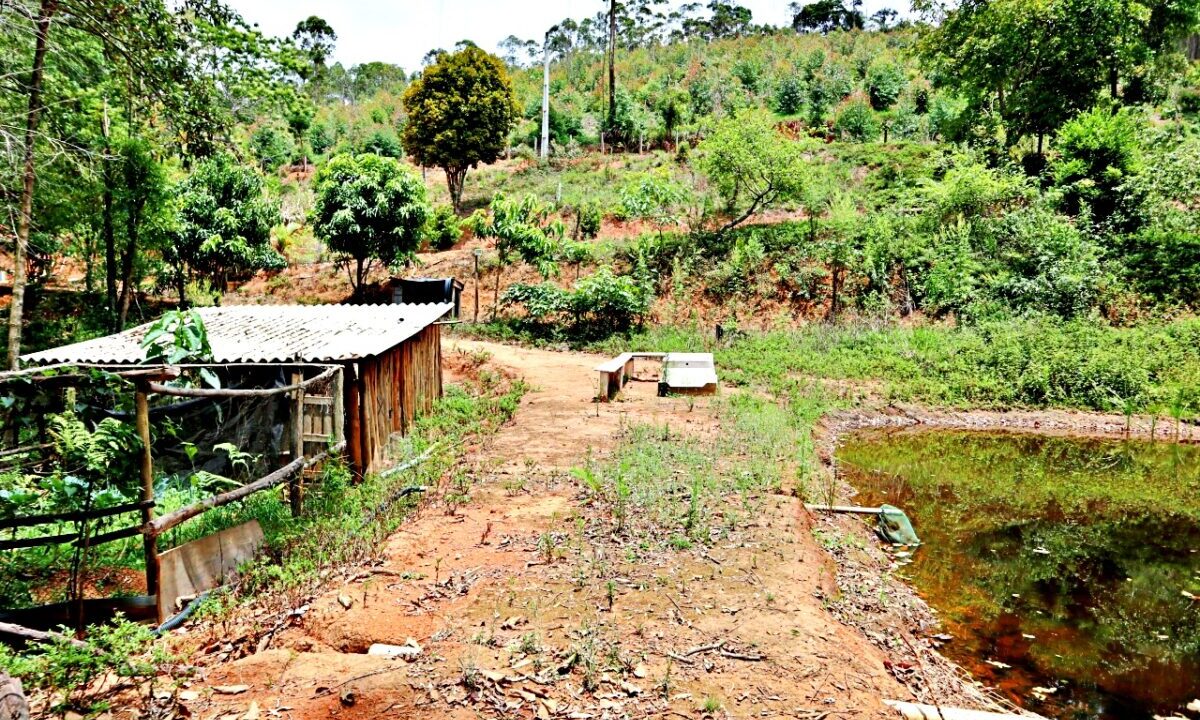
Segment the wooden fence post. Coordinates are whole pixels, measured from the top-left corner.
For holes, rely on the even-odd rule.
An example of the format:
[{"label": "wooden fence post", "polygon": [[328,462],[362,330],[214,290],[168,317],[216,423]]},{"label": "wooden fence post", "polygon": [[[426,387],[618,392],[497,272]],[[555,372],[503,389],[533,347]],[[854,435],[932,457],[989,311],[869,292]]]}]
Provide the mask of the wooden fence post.
[{"label": "wooden fence post", "polygon": [[[303,388],[298,388],[294,393],[292,414],[293,418],[292,427],[293,434],[292,441],[294,460],[303,459],[304,455],[304,401],[305,393]],[[302,487],[303,471],[295,474],[289,481],[289,501],[292,514],[296,518],[302,513]],[[303,372],[298,370],[292,373],[292,384],[297,385],[303,382]]]},{"label": "wooden fence post", "polygon": [[480,280],[479,271],[479,262],[481,250],[477,248],[473,253],[474,259],[474,323],[478,324],[479,320],[479,284]]},{"label": "wooden fence post", "polygon": [[344,388],[344,377],[345,369],[343,365],[334,376],[332,382],[332,414],[334,435],[333,440],[334,445],[345,441],[344,426],[345,419]]},{"label": "wooden fence post", "polygon": [[[147,527],[154,518],[154,479],[148,395],[148,382],[139,380],[136,387],[135,396],[136,428],[143,445],[141,468],[142,490],[142,499],[145,504],[141,512],[143,527]],[[159,583],[159,568],[157,550],[157,537],[143,530],[147,591],[147,595],[157,595]]]}]

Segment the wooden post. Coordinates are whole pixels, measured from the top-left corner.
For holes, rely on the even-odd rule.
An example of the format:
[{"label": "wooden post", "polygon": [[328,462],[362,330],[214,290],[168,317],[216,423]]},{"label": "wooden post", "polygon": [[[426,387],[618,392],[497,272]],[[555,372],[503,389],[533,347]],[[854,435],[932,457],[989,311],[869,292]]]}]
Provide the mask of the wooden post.
[{"label": "wooden post", "polygon": [[[299,388],[294,392],[292,414],[292,436],[293,460],[304,459],[304,401],[305,393],[303,388]],[[298,517],[302,511],[302,488],[303,472],[298,472],[289,481],[289,504],[293,516]],[[297,370],[292,372],[292,384],[297,385],[303,382],[303,371]]]},{"label": "wooden post", "polygon": [[345,440],[344,429],[345,412],[344,385],[344,376],[345,370],[344,365],[334,376],[332,383],[332,405],[333,439],[334,444],[340,443]]},{"label": "wooden post", "polygon": [[20,680],[0,672],[0,720],[28,720],[30,716],[30,710]]},{"label": "wooden post", "polygon": [[[148,395],[148,382],[140,381],[137,385],[135,396],[136,428],[143,445],[141,468],[142,492],[142,500],[147,504],[142,508],[141,517],[144,528],[154,519],[154,479]],[[146,574],[147,595],[154,595],[158,594],[159,572],[156,537],[148,533],[143,533]]]},{"label": "wooden post", "polygon": [[344,365],[345,372],[352,375],[343,379],[345,391],[345,408],[349,423],[347,443],[355,483],[362,480],[365,466],[362,449],[362,431],[360,411],[361,395],[357,373],[352,372],[353,364]]},{"label": "wooden post", "polygon": [[474,323],[478,324],[479,320],[479,264],[480,252],[478,249],[473,253],[474,257]]}]

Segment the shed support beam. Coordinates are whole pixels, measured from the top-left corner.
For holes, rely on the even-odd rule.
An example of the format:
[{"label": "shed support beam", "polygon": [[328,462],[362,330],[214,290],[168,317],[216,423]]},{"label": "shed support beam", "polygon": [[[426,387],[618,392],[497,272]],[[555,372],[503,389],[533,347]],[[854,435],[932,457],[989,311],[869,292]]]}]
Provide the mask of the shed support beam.
[{"label": "shed support beam", "polygon": [[[148,526],[154,518],[154,480],[152,450],[152,442],[149,413],[149,387],[147,381],[140,381],[137,385],[135,397],[136,428],[143,446],[141,462],[142,497],[143,506],[141,516],[143,526]],[[144,546],[147,595],[157,595],[159,582],[159,573],[156,537],[148,533],[143,536]]]}]

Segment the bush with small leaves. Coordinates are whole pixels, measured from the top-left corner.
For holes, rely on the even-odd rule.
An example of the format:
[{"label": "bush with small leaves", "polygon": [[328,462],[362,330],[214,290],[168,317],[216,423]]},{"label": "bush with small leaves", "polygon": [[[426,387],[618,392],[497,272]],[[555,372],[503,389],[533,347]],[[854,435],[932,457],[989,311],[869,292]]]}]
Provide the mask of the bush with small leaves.
[{"label": "bush with small leaves", "polygon": [[893,105],[900,96],[904,89],[907,81],[903,68],[890,60],[877,59],[871,63],[867,70],[865,81],[872,107],[877,110],[885,110]]},{"label": "bush with small leaves", "polygon": [[867,99],[860,94],[851,97],[839,106],[834,122],[834,130],[844,138],[862,142],[876,140],[879,136],[881,129],[880,123]]},{"label": "bush with small leaves", "polygon": [[435,207],[426,222],[425,231],[426,242],[433,248],[437,250],[447,250],[451,248],[461,239],[462,231],[462,222],[451,206],[447,205],[440,205]]},{"label": "bush with small leaves", "polygon": [[794,115],[799,113],[804,106],[806,87],[804,81],[796,75],[788,74],[781,79],[776,86],[774,100],[774,110],[781,115]]}]

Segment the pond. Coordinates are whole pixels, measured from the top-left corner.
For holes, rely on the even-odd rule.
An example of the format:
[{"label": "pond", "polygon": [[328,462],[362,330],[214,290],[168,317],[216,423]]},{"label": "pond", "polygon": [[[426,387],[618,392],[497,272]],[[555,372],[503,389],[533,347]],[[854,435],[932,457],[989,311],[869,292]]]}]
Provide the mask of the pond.
[{"label": "pond", "polygon": [[858,492],[856,505],[892,504],[905,509],[924,543],[902,572],[940,615],[951,638],[940,651],[1023,707],[1056,718],[1143,718],[1181,714],[1186,704],[1200,697],[1200,448],[1173,444],[980,432],[976,431],[871,431],[848,438],[838,452],[840,473]]}]

